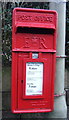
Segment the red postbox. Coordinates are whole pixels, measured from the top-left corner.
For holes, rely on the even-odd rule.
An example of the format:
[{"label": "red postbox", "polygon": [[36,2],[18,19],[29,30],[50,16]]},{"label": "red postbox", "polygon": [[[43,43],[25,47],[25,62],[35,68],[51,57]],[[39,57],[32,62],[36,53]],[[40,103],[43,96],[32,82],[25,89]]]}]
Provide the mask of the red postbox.
[{"label": "red postbox", "polygon": [[55,73],[56,55],[56,25],[57,15],[55,11],[45,10],[39,9],[21,8],[15,8],[13,12],[13,21],[12,28],[13,26],[12,33],[12,109],[13,113],[21,113],[46,112],[50,112],[53,110],[54,106],[54,83]]}]

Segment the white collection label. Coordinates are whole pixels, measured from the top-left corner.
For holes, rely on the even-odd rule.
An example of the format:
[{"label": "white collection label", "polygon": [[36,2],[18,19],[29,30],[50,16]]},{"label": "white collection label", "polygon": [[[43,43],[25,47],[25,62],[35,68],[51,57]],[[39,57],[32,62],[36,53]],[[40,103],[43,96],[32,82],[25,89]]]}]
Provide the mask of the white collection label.
[{"label": "white collection label", "polygon": [[27,62],[26,65],[26,95],[42,95],[43,83],[43,63],[41,62]]}]

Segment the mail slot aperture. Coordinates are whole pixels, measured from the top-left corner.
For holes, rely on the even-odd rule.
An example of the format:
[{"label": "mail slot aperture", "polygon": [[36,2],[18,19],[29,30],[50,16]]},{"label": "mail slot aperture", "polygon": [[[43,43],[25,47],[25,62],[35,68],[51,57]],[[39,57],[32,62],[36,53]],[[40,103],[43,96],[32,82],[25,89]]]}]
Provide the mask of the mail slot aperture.
[{"label": "mail slot aperture", "polygon": [[40,28],[35,28],[31,27],[33,28],[25,27],[17,27],[16,33],[25,33],[38,34],[54,34],[54,29],[50,30],[52,29]]}]

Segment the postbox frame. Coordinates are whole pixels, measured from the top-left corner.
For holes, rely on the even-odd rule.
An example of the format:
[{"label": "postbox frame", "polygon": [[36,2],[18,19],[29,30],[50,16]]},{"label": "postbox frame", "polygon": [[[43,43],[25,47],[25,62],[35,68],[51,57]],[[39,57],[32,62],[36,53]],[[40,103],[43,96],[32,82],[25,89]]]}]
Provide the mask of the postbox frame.
[{"label": "postbox frame", "polygon": [[[14,20],[12,24],[14,26],[12,30],[13,31],[12,34],[12,84],[11,89],[12,93],[12,97],[11,102],[12,100],[12,106],[11,104],[12,108],[12,112],[15,113],[31,113],[29,112],[33,113],[36,112],[34,113],[39,112],[51,112],[54,108],[53,103],[54,105],[54,81],[55,77],[54,73],[55,73],[56,57],[56,33],[57,19],[56,21],[57,17],[57,13],[54,11],[49,10],[37,9],[20,8],[15,8],[13,12],[13,18]],[[54,49],[38,49],[34,50],[36,49],[31,49],[30,51],[27,49],[26,48],[26,52],[37,52],[42,53],[40,52],[47,53],[52,53],[53,55],[53,63],[54,61],[52,75],[52,81],[51,86],[52,86],[51,90],[51,94],[52,102],[50,110],[49,108],[47,109],[43,108],[45,109],[34,109],[24,110],[18,109],[18,107],[17,103],[18,99],[17,96],[18,98],[18,93],[15,91],[18,91],[17,81],[17,77],[16,75],[15,77],[15,72],[17,76],[18,73],[18,64],[17,66],[18,62],[18,53],[23,52],[25,52],[25,49],[16,48],[14,43],[15,37],[15,35],[17,27],[22,27],[23,25],[22,23],[18,24],[16,23],[15,19],[14,19],[16,15],[16,11],[20,11],[31,12],[35,12],[40,13],[38,12],[43,13],[51,13],[55,14],[55,21],[54,19],[55,25],[51,25],[51,26],[48,24],[47,23],[46,29],[49,29],[54,30]],[[35,23],[34,26],[32,24],[31,27],[37,28],[42,28],[46,26],[38,24],[38,27],[37,26]],[[31,59],[26,61],[25,64],[26,66],[26,62],[29,61],[39,61],[41,62],[46,60],[36,60],[31,58]],[[28,26],[27,27],[31,24],[24,24],[26,26],[24,27]],[[26,71],[25,69],[24,71]],[[31,100],[31,97],[30,98]]]}]

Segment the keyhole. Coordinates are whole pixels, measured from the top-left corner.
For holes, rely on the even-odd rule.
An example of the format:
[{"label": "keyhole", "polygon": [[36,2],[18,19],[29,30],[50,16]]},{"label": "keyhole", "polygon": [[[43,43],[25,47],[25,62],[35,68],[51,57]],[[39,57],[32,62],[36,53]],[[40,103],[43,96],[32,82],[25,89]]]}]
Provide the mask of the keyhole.
[{"label": "keyhole", "polygon": [[21,80],[21,83],[23,83],[23,80]]}]

